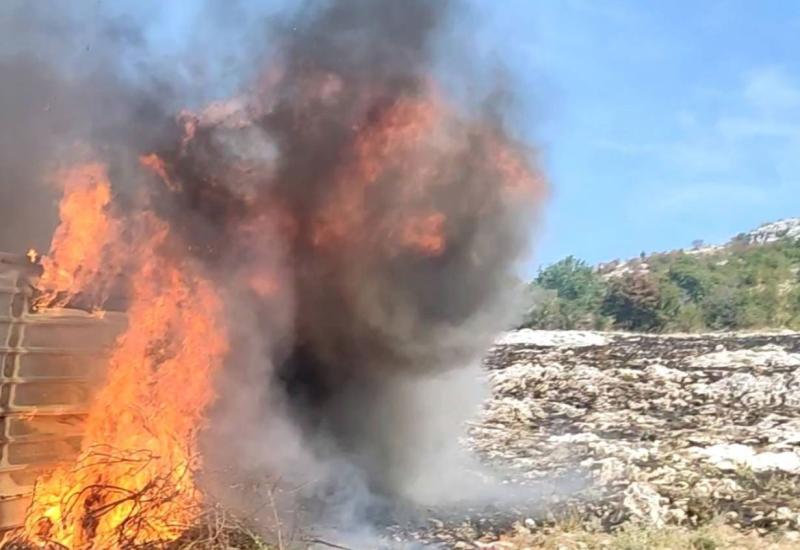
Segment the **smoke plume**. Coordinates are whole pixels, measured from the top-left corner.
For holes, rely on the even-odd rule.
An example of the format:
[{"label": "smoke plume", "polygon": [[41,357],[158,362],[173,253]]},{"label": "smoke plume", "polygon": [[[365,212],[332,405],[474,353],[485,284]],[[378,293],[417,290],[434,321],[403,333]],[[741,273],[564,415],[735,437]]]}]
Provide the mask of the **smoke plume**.
[{"label": "smoke plume", "polygon": [[[0,189],[1,247],[13,249],[41,244],[52,230],[54,188],[47,181],[55,168],[78,161],[97,160],[106,164],[120,211],[152,208],[182,245],[163,252],[193,256],[225,297],[227,323],[233,339],[205,440],[209,487],[266,476],[303,487],[301,499],[320,504],[324,514],[358,515],[368,506],[398,498],[427,503],[458,499],[464,492],[457,433],[481,396],[477,358],[512,315],[510,296],[512,265],[525,249],[544,189],[529,148],[509,135],[496,95],[453,102],[437,78],[436,51],[461,46],[441,41],[462,8],[453,2],[333,0],[308,3],[287,15],[271,8],[209,3],[179,16],[167,9],[150,16],[145,8],[80,7],[61,2],[57,11],[21,1],[2,7],[4,32],[0,52],[0,164],[8,179]],[[229,488],[222,497],[239,504],[246,498]],[[193,38],[164,43],[169,31]],[[124,308],[124,288],[115,303]]]}]

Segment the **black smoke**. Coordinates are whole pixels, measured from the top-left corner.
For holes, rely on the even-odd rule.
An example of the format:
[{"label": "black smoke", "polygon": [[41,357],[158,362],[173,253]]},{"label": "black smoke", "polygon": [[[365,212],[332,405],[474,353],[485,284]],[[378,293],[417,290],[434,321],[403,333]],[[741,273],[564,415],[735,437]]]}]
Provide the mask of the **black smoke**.
[{"label": "black smoke", "polygon": [[[443,31],[456,23],[461,6],[452,1],[330,0],[310,3],[278,19],[234,3],[226,13],[210,3],[199,13],[220,20],[218,27],[205,22],[198,30],[209,34],[210,63],[204,66],[201,51],[173,64],[160,58],[149,37],[150,21],[137,10],[127,19],[88,9],[92,29],[78,32],[77,15],[69,11],[56,18],[19,3],[5,21],[25,21],[29,50],[9,54],[0,94],[0,116],[4,118],[0,164],[18,183],[2,188],[3,209],[12,199],[30,211],[44,210],[39,189],[50,166],[81,155],[98,157],[110,165],[111,179],[121,200],[134,210],[137,188],[151,189],[149,205],[168,221],[183,249],[202,264],[226,297],[235,345],[219,387],[220,396],[208,434],[208,468],[254,474],[266,470],[300,485],[306,476],[336,506],[370,495],[405,496],[426,467],[432,479],[445,474],[435,468],[454,466],[432,456],[455,440],[460,416],[446,421],[433,417],[462,411],[463,388],[445,374],[474,363],[510,316],[511,271],[528,240],[540,184],[530,149],[512,138],[493,100],[452,103],[437,82],[436,55],[443,45]],[[39,241],[52,225],[29,220],[3,217],[12,234]],[[415,223],[434,231],[438,240],[432,251],[415,245]],[[163,162],[166,179],[140,166],[139,157],[153,153]],[[213,51],[225,36],[237,46]],[[238,34],[232,13],[246,17]],[[6,129],[25,128],[16,138]]]}]

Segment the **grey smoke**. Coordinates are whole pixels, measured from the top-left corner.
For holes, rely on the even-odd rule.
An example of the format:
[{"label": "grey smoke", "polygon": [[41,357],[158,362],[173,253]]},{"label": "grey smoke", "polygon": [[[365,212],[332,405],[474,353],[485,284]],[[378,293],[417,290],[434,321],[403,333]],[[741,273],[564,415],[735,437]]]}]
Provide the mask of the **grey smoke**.
[{"label": "grey smoke", "polygon": [[[0,51],[0,166],[8,179],[0,188],[0,248],[19,250],[21,239],[43,249],[54,222],[54,191],[46,186],[51,168],[84,155],[107,161],[119,201],[135,210],[134,189],[155,181],[138,167],[138,155],[157,152],[181,191],[156,187],[158,211],[207,270],[227,299],[234,350],[218,383],[220,396],[205,438],[209,485],[228,503],[240,506],[264,494],[247,495],[258,479],[280,479],[284,485],[302,487],[288,506],[318,506],[321,515],[342,525],[363,523],[367,509],[401,500],[427,504],[478,498],[464,489],[463,476],[476,465],[457,443],[465,418],[476,412],[483,392],[477,365],[481,353],[515,313],[510,295],[513,264],[526,248],[536,206],[503,199],[490,145],[498,142],[525,158],[531,153],[511,137],[502,117],[506,91],[485,98],[463,97],[443,115],[443,122],[372,185],[363,205],[364,226],[332,252],[314,245],[314,221],[335,194],[336,175],[347,168],[359,130],[378,126],[396,104],[429,95],[438,50],[460,44],[443,44],[463,7],[451,1],[332,0],[308,3],[277,18],[277,9],[245,3],[198,3],[180,18],[162,6],[10,2],[0,8],[4,31]],[[382,224],[421,207],[445,214],[446,250],[437,256],[389,250]],[[268,270],[281,290],[273,297],[258,296],[244,284],[249,273]],[[414,167],[425,166],[423,196],[408,200],[402,193]],[[270,209],[276,203],[295,221],[293,233],[285,230]],[[238,99],[203,112],[202,104],[236,94]],[[186,144],[182,134],[187,120],[196,125],[195,137]],[[164,45],[176,23],[176,44]],[[245,231],[250,223],[258,225],[256,235]],[[185,107],[197,114],[176,116]]]}]

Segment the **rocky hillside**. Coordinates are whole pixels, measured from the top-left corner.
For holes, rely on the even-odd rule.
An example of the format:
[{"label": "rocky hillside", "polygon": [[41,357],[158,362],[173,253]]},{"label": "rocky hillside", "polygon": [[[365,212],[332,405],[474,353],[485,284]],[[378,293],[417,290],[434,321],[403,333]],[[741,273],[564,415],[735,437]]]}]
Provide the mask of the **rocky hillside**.
[{"label": "rocky hillside", "polygon": [[800,239],[800,218],[791,218],[765,224],[760,226],[754,230],[736,237],[732,242],[741,241],[751,244],[766,244],[774,242],[784,238],[796,239]]},{"label": "rocky hillside", "polygon": [[493,392],[482,417],[470,430],[470,444],[487,463],[504,470],[509,486],[538,488],[512,505],[449,518],[444,514],[416,532],[416,537],[458,548],[512,548],[522,532],[528,538],[566,517],[592,531],[608,532],[626,524],[694,527],[721,520],[739,531],[751,531],[755,537],[778,533],[789,540],[800,539],[800,333],[674,335],[670,336],[622,333],[536,331],[524,330],[506,334],[485,359]]},{"label": "rocky hillside", "polygon": [[[659,256],[663,254],[675,254],[700,255],[719,254],[731,249],[745,245],[768,245],[784,240],[800,240],[800,218],[789,218],[763,224],[752,230],[736,235],[725,243],[708,245],[699,240],[690,248],[684,248],[664,253],[656,253],[649,256]],[[608,278],[620,277],[633,271],[648,271],[649,267],[648,256],[623,261],[618,260],[598,265],[598,271]]]},{"label": "rocky hillside", "polygon": [[800,331],[800,217],[764,225],[750,232],[741,234],[724,245],[705,246],[698,242],[695,248],[645,255],[628,261],[607,263],[594,268],[574,257],[569,257],[543,269],[528,286],[530,307],[522,326],[539,329],[566,329],[609,328],[645,332],[662,332],[769,329],[790,328]]}]

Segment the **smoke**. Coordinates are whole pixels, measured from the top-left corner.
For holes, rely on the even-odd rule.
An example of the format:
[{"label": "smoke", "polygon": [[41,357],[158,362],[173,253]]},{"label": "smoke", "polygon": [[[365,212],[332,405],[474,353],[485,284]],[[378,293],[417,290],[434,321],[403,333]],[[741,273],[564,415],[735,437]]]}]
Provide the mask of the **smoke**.
[{"label": "smoke", "polygon": [[483,393],[477,366],[480,354],[513,316],[511,270],[526,246],[543,188],[530,150],[511,136],[502,117],[505,92],[448,102],[448,91],[437,84],[436,51],[461,46],[440,42],[462,8],[453,2],[331,0],[310,3],[277,18],[277,8],[210,3],[175,13],[168,8],[59,4],[59,11],[23,2],[3,6],[3,24],[18,31],[3,33],[0,98],[0,164],[13,180],[0,189],[3,248],[19,249],[21,240],[42,246],[53,206],[47,175],[59,164],[97,157],[107,163],[119,202],[128,209],[140,208],[140,189],[147,188],[154,208],[226,297],[233,345],[206,437],[208,481],[229,502],[240,505],[248,498],[229,487],[267,476],[297,488],[298,502],[321,504],[322,514],[339,522],[361,522],[368,508],[399,499],[428,504],[466,499],[463,472],[473,465],[456,442],[465,418],[476,411]]}]

